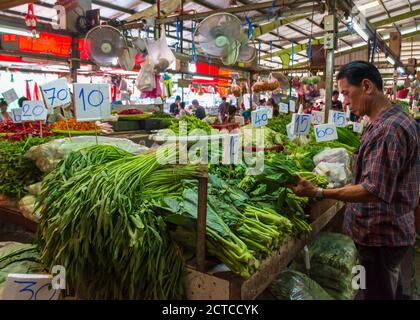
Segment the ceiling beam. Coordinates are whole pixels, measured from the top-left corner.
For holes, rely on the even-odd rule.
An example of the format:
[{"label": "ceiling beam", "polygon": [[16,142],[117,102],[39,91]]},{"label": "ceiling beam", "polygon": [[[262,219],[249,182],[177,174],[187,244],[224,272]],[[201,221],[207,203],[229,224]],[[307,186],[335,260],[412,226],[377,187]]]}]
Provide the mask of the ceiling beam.
[{"label": "ceiling beam", "polygon": [[420,16],[420,9],[418,9],[413,11],[412,11],[386,19],[372,23],[372,26],[376,28],[403,20],[410,19],[408,18]]},{"label": "ceiling beam", "polygon": [[119,6],[114,4],[113,3],[100,0],[92,0],[92,3],[97,5],[103,7],[117,11],[118,11],[129,14],[135,14],[136,12],[136,10]]}]

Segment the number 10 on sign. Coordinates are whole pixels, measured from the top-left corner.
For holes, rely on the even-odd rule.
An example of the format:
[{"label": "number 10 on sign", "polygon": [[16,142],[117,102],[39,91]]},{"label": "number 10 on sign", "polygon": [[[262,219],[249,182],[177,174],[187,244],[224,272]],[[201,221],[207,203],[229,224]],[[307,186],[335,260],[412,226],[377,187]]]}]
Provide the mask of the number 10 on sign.
[{"label": "number 10 on sign", "polygon": [[89,121],[100,120],[105,119],[109,117],[111,113],[109,88],[109,84],[74,84],[74,93],[75,101],[76,119],[79,121]]}]

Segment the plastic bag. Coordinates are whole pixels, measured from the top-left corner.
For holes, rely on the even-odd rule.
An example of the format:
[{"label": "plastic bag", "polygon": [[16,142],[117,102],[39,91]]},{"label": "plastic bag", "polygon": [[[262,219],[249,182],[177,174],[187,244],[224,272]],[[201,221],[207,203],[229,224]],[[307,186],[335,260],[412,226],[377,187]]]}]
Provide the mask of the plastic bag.
[{"label": "plastic bag", "polygon": [[314,171],[316,174],[321,175],[327,177],[329,184],[328,188],[336,188],[341,187],[345,185],[349,179],[349,177],[346,171],[345,165],[342,163],[333,163],[321,162],[315,167]]},{"label": "plastic bag", "polygon": [[252,87],[252,92],[257,93],[262,92],[260,91],[264,91],[265,86],[264,81],[263,83],[261,79],[259,76],[257,82],[254,83]]},{"label": "plastic bag", "polygon": [[346,149],[342,148],[334,148],[332,149],[326,149],[314,156],[313,160],[315,165],[317,165],[321,162],[334,163],[341,163],[345,165],[345,167],[348,167],[350,162],[348,153],[347,153]]},{"label": "plastic bag", "polygon": [[240,97],[242,93],[242,90],[240,86],[238,85],[237,84],[235,78],[232,82],[231,89],[232,94],[236,97]]},{"label": "plastic bag", "polygon": [[281,272],[277,279],[270,285],[270,291],[277,299],[282,300],[331,300],[333,299],[321,286],[304,274],[294,270],[286,270]]},{"label": "plastic bag", "polygon": [[161,78],[160,74],[155,74],[154,79],[155,77],[155,86],[153,90],[149,91],[142,91],[140,97],[141,98],[150,98],[154,99],[162,96],[162,91],[160,79]]},{"label": "plastic bag", "polygon": [[151,91],[155,88],[156,84],[155,79],[154,66],[152,61],[150,57],[148,56],[145,61],[142,65],[135,83],[136,87],[141,91]]},{"label": "plastic bag", "polygon": [[280,86],[280,82],[274,77],[272,73],[271,72],[268,78],[268,86],[269,90],[273,91],[279,88]]},{"label": "plastic bag", "polygon": [[158,72],[162,72],[167,69],[175,62],[176,58],[171,50],[168,45],[165,33],[164,26],[162,31],[161,29],[161,38],[158,40],[149,39],[145,39],[145,43],[149,57],[156,68]]}]

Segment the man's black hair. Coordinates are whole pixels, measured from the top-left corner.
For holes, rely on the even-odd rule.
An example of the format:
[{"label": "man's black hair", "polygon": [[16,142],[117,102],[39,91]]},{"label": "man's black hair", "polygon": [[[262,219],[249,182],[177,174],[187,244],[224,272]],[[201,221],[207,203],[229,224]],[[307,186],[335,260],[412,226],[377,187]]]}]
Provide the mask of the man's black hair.
[{"label": "man's black hair", "polygon": [[180,102],[180,105],[181,109],[185,109],[185,102]]},{"label": "man's black hair", "polygon": [[226,101],[226,97],[222,97],[222,101]]},{"label": "man's black hair", "polygon": [[335,90],[334,90],[332,94],[333,95],[339,95],[339,91]]},{"label": "man's black hair", "polygon": [[380,73],[378,69],[372,64],[368,62],[364,61],[353,61],[343,66],[340,70],[337,76],[337,81],[343,79],[347,79],[348,83],[355,86],[360,86],[363,80],[366,79],[370,80],[377,88],[379,90],[383,91],[383,81]]},{"label": "man's black hair", "polygon": [[182,100],[180,96],[176,96],[175,100]]}]

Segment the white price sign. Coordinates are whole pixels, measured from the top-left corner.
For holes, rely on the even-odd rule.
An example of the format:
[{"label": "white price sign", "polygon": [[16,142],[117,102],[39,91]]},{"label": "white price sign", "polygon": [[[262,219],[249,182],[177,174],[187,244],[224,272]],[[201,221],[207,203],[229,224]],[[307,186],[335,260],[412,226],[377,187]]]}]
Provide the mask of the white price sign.
[{"label": "white price sign", "polygon": [[22,121],[45,121],[47,117],[48,114],[48,110],[46,109],[43,101],[25,101],[22,105],[21,113],[21,117]]},{"label": "white price sign", "polygon": [[294,113],[292,117],[292,127],[291,129],[293,134],[299,136],[305,135],[309,134],[310,131],[311,115],[307,114],[298,114]]},{"label": "white price sign", "polygon": [[22,109],[18,108],[14,108],[16,109],[11,109],[11,117],[13,122],[16,123],[21,123],[22,121]]},{"label": "white price sign", "polygon": [[59,79],[55,80],[42,85],[40,87],[43,98],[48,109],[52,109],[53,108],[67,105],[71,103],[71,97],[67,81],[64,77]]},{"label": "white price sign", "polygon": [[289,100],[289,108],[290,112],[295,113],[296,111],[296,104],[294,100]]},{"label": "white price sign", "polygon": [[110,93],[110,88],[109,84],[80,84],[76,83],[74,85],[75,108],[77,121],[89,121],[100,120],[108,118],[111,114]]},{"label": "white price sign", "polygon": [[251,112],[251,120],[253,127],[257,128],[268,124],[269,114],[269,110],[266,108],[261,108],[261,109],[254,111]]},{"label": "white price sign", "polygon": [[349,110],[349,106],[346,106],[346,119],[350,119],[351,113],[350,108]]},{"label": "white price sign", "polygon": [[289,108],[288,104],[284,103],[280,103],[279,107],[279,111],[282,113],[288,114],[289,110]]},{"label": "white price sign", "polygon": [[337,140],[338,138],[337,130],[335,124],[322,124],[320,125],[316,125],[315,124],[314,129],[316,140],[318,142],[328,141]]},{"label": "white price sign", "polygon": [[10,104],[15,101],[18,100],[18,97],[14,89],[10,89],[2,93],[3,98],[5,99],[8,104]]},{"label": "white price sign", "polygon": [[237,164],[239,163],[240,155],[240,139],[239,134],[231,134],[233,135],[228,135],[224,138],[223,149],[223,164]]},{"label": "white price sign", "polygon": [[325,122],[325,112],[321,111],[312,111],[311,114],[311,123],[315,125],[322,124]]},{"label": "white price sign", "polygon": [[297,137],[293,134],[292,127],[292,123],[290,123],[286,126],[288,139],[292,141],[293,140]]},{"label": "white price sign", "polygon": [[336,125],[336,127],[345,127],[346,125],[346,114],[347,113],[334,110],[330,110],[329,117],[329,123],[332,123]]},{"label": "white price sign", "polygon": [[362,123],[354,122],[353,125],[353,132],[358,133],[363,133],[363,125]]},{"label": "white price sign", "polygon": [[6,300],[58,300],[60,294],[60,290],[52,289],[51,287],[52,279],[52,275],[28,274],[8,274],[3,290],[1,299]]}]

